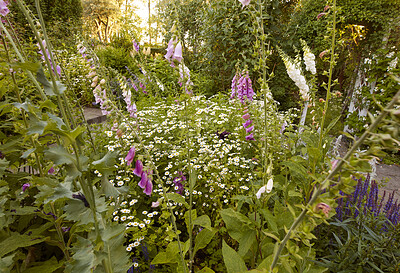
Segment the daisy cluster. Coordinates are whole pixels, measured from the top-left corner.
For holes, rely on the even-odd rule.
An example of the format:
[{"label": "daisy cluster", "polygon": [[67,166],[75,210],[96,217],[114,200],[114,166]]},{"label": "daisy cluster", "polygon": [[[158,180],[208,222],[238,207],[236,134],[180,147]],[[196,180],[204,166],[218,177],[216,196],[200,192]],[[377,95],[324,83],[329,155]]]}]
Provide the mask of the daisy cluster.
[{"label": "daisy cluster", "polygon": [[[147,107],[137,112],[139,127],[138,131],[143,141],[144,146],[148,149],[161,178],[161,182],[153,178],[154,186],[151,198],[157,201],[163,194],[162,185],[166,186],[169,192],[179,192],[184,198],[189,199],[187,180],[180,179],[183,186],[183,191],[176,182],[176,178],[182,175],[188,177],[188,165],[196,172],[196,185],[192,193],[195,207],[199,209],[212,210],[228,205],[232,196],[238,194],[246,194],[250,187],[258,178],[254,171],[258,166],[259,162],[254,159],[254,154],[248,153],[249,145],[244,136],[241,114],[235,104],[222,103],[216,99],[209,99],[200,96],[192,98],[190,113],[192,113],[192,118],[188,129],[185,120],[185,109],[183,104],[175,102],[169,103],[159,102],[152,106]],[[110,181],[115,186],[129,186],[137,191],[141,195],[138,186],[138,180],[133,173],[133,169],[128,167],[123,157],[128,151],[128,147],[136,146],[137,155],[145,153],[130,132],[130,127],[121,125],[125,128],[124,133],[120,138],[114,131],[106,131],[107,143],[106,147],[109,151],[120,150],[121,156],[116,163],[117,171]],[[187,155],[186,148],[186,133],[190,134],[190,163]],[[183,205],[171,202],[171,206],[182,206],[175,214],[183,214]],[[149,166],[149,162],[144,161],[144,167]],[[95,173],[100,177],[100,173]]]}]

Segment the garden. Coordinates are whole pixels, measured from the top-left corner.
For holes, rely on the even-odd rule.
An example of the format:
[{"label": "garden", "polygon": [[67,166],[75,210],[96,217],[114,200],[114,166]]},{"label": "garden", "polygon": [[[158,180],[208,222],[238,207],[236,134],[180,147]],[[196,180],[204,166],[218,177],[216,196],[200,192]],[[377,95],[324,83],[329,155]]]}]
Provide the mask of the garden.
[{"label": "garden", "polygon": [[[136,14],[138,1],[108,0],[0,0],[0,272],[80,272],[129,272],[226,272],[230,273],[251,272],[400,272],[400,202],[393,191],[384,190],[385,181],[375,180],[376,164],[400,165],[400,2],[396,0],[369,1],[365,0],[147,0],[148,18],[144,21]],[[99,112],[98,123],[87,119],[87,109]]]}]

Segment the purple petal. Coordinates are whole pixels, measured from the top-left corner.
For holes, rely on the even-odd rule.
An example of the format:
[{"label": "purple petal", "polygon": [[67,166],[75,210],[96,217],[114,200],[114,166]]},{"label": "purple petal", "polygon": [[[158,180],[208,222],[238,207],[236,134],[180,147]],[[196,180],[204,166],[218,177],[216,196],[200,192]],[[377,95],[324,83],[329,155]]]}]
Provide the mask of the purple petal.
[{"label": "purple petal", "polygon": [[135,166],[135,170],[134,168],[133,172],[136,176],[141,177],[143,172],[143,165],[141,161],[139,160],[137,160]]},{"label": "purple petal", "polygon": [[255,140],[253,134],[254,133],[252,133],[244,138],[249,141],[254,141]]},{"label": "purple petal", "polygon": [[250,127],[245,129],[246,131],[246,133],[250,133],[254,128],[254,126],[252,126]]},{"label": "purple petal", "polygon": [[173,57],[173,59],[178,60],[176,61],[181,62],[183,58],[182,55],[182,46],[180,42],[176,45]]},{"label": "purple petal", "polygon": [[152,192],[153,186],[151,179],[148,179],[145,187],[143,192],[147,195],[150,196]]},{"label": "purple petal", "polygon": [[24,193],[28,187],[29,188],[31,185],[29,183],[25,183],[24,185],[23,183],[22,190]]},{"label": "purple petal", "polygon": [[244,129],[245,128],[249,126],[251,124],[252,124],[253,121],[249,119],[244,123],[243,124]]},{"label": "purple petal", "polygon": [[133,146],[129,151],[125,159],[127,162],[128,167],[132,162],[134,158],[135,154],[135,149]]},{"label": "purple petal", "polygon": [[148,182],[147,172],[146,174],[146,172],[142,172],[141,179],[139,183],[138,182],[139,187],[143,188],[144,190],[146,186]]}]

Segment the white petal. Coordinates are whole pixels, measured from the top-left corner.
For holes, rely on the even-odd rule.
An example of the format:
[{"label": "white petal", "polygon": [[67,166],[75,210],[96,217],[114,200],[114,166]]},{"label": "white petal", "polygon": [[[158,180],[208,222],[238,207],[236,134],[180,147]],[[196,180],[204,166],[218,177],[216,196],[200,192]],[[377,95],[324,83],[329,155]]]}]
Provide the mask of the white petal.
[{"label": "white petal", "polygon": [[270,193],[273,187],[273,180],[274,179],[270,178],[267,184],[266,188],[266,192],[269,193]]},{"label": "white petal", "polygon": [[261,198],[261,194],[265,192],[266,190],[266,186],[264,186],[260,188],[256,194],[257,199],[260,199]]}]

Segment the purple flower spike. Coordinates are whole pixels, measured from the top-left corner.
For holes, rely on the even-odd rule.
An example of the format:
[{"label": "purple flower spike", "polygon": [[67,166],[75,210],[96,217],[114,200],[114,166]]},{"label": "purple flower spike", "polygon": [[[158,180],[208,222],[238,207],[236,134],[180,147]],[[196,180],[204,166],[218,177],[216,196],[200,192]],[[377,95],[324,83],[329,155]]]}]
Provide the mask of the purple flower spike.
[{"label": "purple flower spike", "polygon": [[24,193],[28,187],[29,188],[31,185],[29,183],[25,183],[24,185],[23,183],[22,190]]},{"label": "purple flower spike", "polygon": [[254,141],[255,140],[253,134],[254,133],[252,133],[244,138],[248,141]]},{"label": "purple flower spike", "polygon": [[141,161],[139,160],[137,160],[135,165],[135,169],[133,171],[134,174],[139,177],[142,177],[143,169],[143,165]]},{"label": "purple flower spike", "polygon": [[135,154],[135,149],[133,146],[129,151],[125,159],[127,162],[128,167],[132,162],[134,158]]}]

